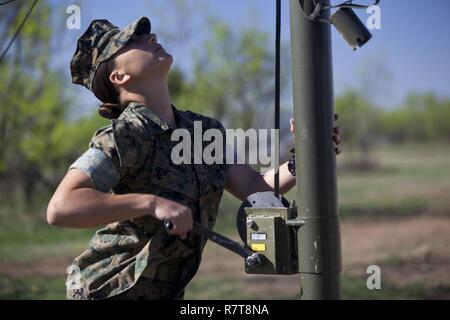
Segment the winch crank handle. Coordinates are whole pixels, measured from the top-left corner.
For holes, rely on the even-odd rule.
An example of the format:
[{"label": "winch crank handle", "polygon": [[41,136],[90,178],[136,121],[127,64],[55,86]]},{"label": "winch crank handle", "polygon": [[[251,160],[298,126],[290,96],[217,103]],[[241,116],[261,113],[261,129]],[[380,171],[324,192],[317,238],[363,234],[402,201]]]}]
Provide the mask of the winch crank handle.
[{"label": "winch crank handle", "polygon": [[[232,240],[209,229],[194,221],[193,232],[212,241],[221,246],[239,255],[245,259],[245,263],[249,266],[256,266],[262,264],[263,260],[260,255]],[[170,220],[166,219],[163,223],[166,231],[170,231],[174,227]]]}]

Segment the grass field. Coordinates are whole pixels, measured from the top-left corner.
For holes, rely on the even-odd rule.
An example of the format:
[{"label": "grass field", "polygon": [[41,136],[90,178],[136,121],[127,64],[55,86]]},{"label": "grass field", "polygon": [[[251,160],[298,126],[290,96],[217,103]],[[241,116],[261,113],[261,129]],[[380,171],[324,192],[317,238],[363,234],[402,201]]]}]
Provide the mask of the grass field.
[{"label": "grass field", "polygon": [[[429,298],[450,299],[450,252],[448,248],[450,241],[450,150],[446,145],[402,145],[398,146],[384,146],[373,151],[374,169],[369,171],[354,171],[346,165],[355,155],[345,151],[338,158],[338,181],[339,211],[342,218],[343,276],[342,281],[343,299],[416,299]],[[83,251],[94,230],[68,230],[45,225],[45,208],[32,214],[39,217],[35,223],[25,223],[27,215],[14,213],[2,206],[0,212],[0,299],[65,299],[65,270],[75,256]],[[245,275],[242,259],[209,242],[206,248],[200,270],[187,289],[186,298],[193,299],[297,299],[299,292],[299,276],[277,276]],[[224,194],[216,230],[237,240],[234,217],[240,203],[228,194]],[[368,290],[366,286],[366,267],[373,264],[381,266],[382,290]],[[291,190],[286,196],[290,201],[294,196],[296,190]]]}]

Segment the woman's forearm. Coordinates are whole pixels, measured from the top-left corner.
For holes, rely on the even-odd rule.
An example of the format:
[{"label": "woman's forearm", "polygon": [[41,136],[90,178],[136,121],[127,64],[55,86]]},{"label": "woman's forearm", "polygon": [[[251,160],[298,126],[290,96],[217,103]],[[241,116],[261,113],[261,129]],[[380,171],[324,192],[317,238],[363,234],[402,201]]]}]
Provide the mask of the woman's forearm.
[{"label": "woman's forearm", "polygon": [[[252,191],[251,193],[259,192],[264,191],[273,191],[275,183],[274,169],[267,171],[262,177],[260,174],[258,179],[257,177],[251,187]],[[296,180],[294,176],[289,172],[288,167],[288,161],[280,165],[279,172],[279,180],[280,194],[284,194],[290,190],[296,184]]]},{"label": "woman's forearm", "polygon": [[147,215],[155,216],[155,204],[156,196],[149,194],[107,194],[91,188],[78,188],[67,193],[62,197],[51,200],[47,211],[47,219],[50,224],[71,228],[87,228],[103,226],[109,223]]}]

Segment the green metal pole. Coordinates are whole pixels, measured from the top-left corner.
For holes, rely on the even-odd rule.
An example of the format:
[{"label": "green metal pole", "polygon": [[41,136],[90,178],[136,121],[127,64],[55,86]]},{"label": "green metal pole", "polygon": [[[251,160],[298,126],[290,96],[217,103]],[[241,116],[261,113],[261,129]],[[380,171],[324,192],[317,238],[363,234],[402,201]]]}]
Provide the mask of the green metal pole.
[{"label": "green metal pole", "polygon": [[[334,121],[333,100],[333,86],[330,24],[310,21],[302,14],[299,0],[290,0],[291,41],[295,129],[297,192],[296,197],[298,208],[298,217],[307,223],[300,229],[298,240],[300,273],[301,277],[302,299],[340,299],[341,251],[339,218],[337,210],[336,181],[336,160],[332,135]],[[314,8],[313,0],[300,0],[307,14],[312,13]],[[322,13],[321,17],[329,18],[329,10]],[[325,6],[329,5],[329,0],[321,1]]]}]

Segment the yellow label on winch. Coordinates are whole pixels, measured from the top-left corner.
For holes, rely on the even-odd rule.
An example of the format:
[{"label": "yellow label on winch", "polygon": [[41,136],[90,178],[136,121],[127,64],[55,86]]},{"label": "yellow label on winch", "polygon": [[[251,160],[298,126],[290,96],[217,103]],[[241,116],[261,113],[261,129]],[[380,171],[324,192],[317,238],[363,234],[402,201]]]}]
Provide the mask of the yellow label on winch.
[{"label": "yellow label on winch", "polygon": [[254,251],[266,251],[266,245],[263,243],[252,243],[251,245],[251,249]]}]

